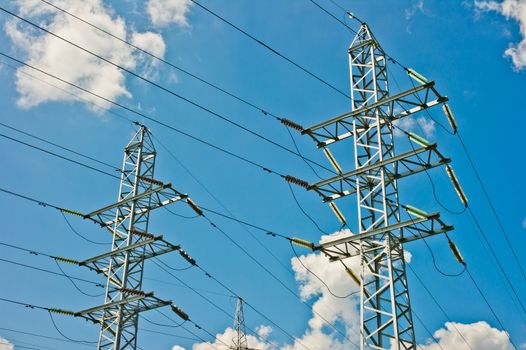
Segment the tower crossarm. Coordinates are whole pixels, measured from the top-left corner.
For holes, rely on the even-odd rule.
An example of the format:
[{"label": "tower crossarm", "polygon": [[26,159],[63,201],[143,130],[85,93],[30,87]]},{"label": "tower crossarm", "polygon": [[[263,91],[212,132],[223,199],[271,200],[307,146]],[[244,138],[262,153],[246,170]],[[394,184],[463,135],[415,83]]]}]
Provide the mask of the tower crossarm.
[{"label": "tower crossarm", "polygon": [[370,122],[367,122],[367,117],[375,115],[377,109],[381,108],[390,110],[389,117],[380,119],[380,123],[391,123],[397,120],[448,101],[448,98],[439,94],[435,87],[435,83],[431,81],[391,96],[386,97],[374,103],[368,104],[352,111],[333,118],[303,130],[302,133],[308,135],[316,142],[318,147],[324,147],[328,145],[353,136],[353,119],[357,118],[361,120],[360,126],[356,131],[358,133],[372,126]]},{"label": "tower crossarm", "polygon": [[97,210],[85,215],[84,218],[89,219],[98,223],[102,226],[110,226],[130,215],[130,213],[122,210],[122,208],[126,208],[128,203],[140,203],[139,208],[134,214],[139,215],[143,214],[148,211],[156,209],[188,197],[188,195],[181,193],[171,187],[173,186],[169,183],[167,184],[161,184],[134,196],[122,200]]},{"label": "tower crossarm", "polygon": [[[153,292],[146,293],[141,291],[128,291],[129,296],[120,300],[107,303],[84,310],[75,313],[74,317],[81,317],[94,323],[100,323],[102,317],[107,310],[118,310],[120,306],[127,308],[127,311],[131,314],[136,314],[172,304],[171,300],[165,300],[155,297]],[[107,326],[109,330],[116,326],[109,323],[119,322],[115,319],[108,322]]]},{"label": "tower crossarm", "polygon": [[143,239],[132,244],[116,250],[111,251],[80,262],[79,265],[87,267],[94,271],[108,275],[107,273],[110,260],[114,258],[113,268],[116,269],[120,268],[124,264],[124,260],[120,261],[119,257],[123,256],[126,253],[136,251],[141,253],[139,254],[130,254],[128,264],[136,264],[150,258],[154,257],[180,249],[180,245],[174,245],[164,240],[162,235]]},{"label": "tower crossarm", "polygon": [[310,185],[307,189],[317,192],[321,196],[325,202],[330,202],[339,198],[351,195],[356,193],[356,178],[363,177],[364,183],[369,183],[373,188],[379,183],[378,179],[374,179],[370,174],[383,170],[385,173],[385,180],[387,184],[398,179],[402,178],[436,167],[450,163],[450,159],[443,156],[437,149],[437,144],[430,144],[430,145],[411,150],[402,154],[396,155],[359,168]]},{"label": "tower crossarm", "polygon": [[360,245],[365,240],[372,242],[376,240],[381,241],[385,235],[402,229],[404,233],[400,239],[400,243],[405,243],[453,230],[453,226],[445,224],[440,218],[440,214],[436,212],[423,217],[418,217],[414,218],[387,226],[368,231],[360,234],[356,234],[315,245],[312,249],[315,251],[320,251],[330,258],[328,259],[332,262],[355,256],[360,255]]}]

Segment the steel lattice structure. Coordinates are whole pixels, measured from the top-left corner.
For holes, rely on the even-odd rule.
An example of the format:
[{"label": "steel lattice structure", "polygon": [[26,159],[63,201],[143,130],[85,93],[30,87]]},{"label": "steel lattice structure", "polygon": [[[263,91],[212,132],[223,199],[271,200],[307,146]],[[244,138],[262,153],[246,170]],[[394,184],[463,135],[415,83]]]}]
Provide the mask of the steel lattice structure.
[{"label": "steel lattice structure", "polygon": [[235,318],[234,325],[235,336],[233,340],[233,345],[228,350],[258,350],[254,349],[248,347],[248,343],[246,333],[246,326],[245,324],[243,306],[244,302],[242,298],[238,297],[236,308],[236,314]]},{"label": "steel lattice structure", "polygon": [[[413,134],[408,136],[421,146],[403,154],[395,155],[393,123],[397,120],[447,101],[447,97],[441,96],[434,87],[434,82],[423,81],[412,89],[390,96],[388,80],[387,56],[367,25],[363,23],[349,49],[352,111],[318,124],[302,131],[316,142],[319,148],[323,148],[337,171],[337,175],[309,186],[308,190],[317,192],[325,202],[329,202],[341,221],[344,217],[336,206],[335,200],[356,194],[357,202],[358,233],[311,247],[313,250],[322,251],[332,262],[360,255],[361,271],[356,280],[360,283],[361,349],[416,349],[416,345],[404,256],[404,243],[449,231],[453,229],[442,221],[438,213],[428,214],[414,207],[400,205],[397,180],[445,164],[450,174],[450,159],[446,158],[438,151],[437,146]],[[326,146],[352,137],[354,142],[354,171],[343,172]],[[413,216],[408,220],[401,220],[400,207]]]},{"label": "steel lattice structure", "polygon": [[[159,299],[151,292],[142,291],[144,260],[177,250],[181,251],[179,246],[171,244],[159,236],[148,233],[149,215],[151,210],[187,198],[187,196],[173,189],[170,184],[165,184],[154,179],[156,152],[150,131],[142,125],[124,150],[124,156],[118,202],[82,216],[109,230],[113,236],[111,251],[77,263],[81,266],[85,266],[92,270],[105,275],[107,280],[104,304],[75,313],[74,316],[84,318],[100,325],[100,330],[97,350],[105,349],[120,350],[137,348],[137,336],[139,313],[160,307],[170,305],[171,301]],[[172,304],[174,311],[180,310]]]}]

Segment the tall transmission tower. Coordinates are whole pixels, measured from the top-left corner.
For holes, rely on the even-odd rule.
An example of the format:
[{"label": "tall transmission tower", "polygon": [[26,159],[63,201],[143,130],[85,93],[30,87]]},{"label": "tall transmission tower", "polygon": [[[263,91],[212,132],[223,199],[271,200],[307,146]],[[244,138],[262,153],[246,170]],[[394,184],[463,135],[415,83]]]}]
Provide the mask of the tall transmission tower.
[{"label": "tall transmission tower", "polygon": [[246,334],[246,328],[245,324],[243,306],[244,302],[242,298],[238,297],[237,301],[236,310],[236,314],[234,324],[234,331],[236,332],[235,336],[233,340],[233,345],[228,350],[256,350],[258,349],[249,348],[247,339]]},{"label": "tall transmission tower", "polygon": [[137,337],[139,313],[169,305],[175,313],[185,320],[189,319],[187,315],[170,301],[157,298],[153,292],[143,292],[142,287],[145,260],[174,251],[179,251],[180,255],[194,266],[195,261],[176,245],[169,243],[160,235],[154,235],[148,232],[149,215],[152,210],[185,199],[190,203],[188,196],[172,188],[171,184],[166,184],[154,179],[156,152],[150,132],[145,126],[141,126],[124,150],[124,154],[119,193],[117,202],[87,214],[67,210],[68,213],[77,215],[94,222],[109,231],[113,237],[111,251],[102,254],[86,260],[81,261],[65,258],[57,258],[57,260],[84,266],[106,277],[105,303],[101,305],[77,312],[55,309],[55,312],[83,318],[100,325],[100,330],[97,349],[126,350],[137,350]]},{"label": "tall transmission tower", "polygon": [[[463,203],[467,206],[467,200],[450,165],[450,159],[444,157],[437,149],[437,145],[411,132],[405,132],[412,143],[419,145],[408,152],[396,155],[394,145],[393,122],[442,103],[452,127],[456,127],[451,111],[445,103],[448,99],[437,92],[433,83],[409,68],[408,74],[419,82],[418,86],[394,95],[389,94],[387,56],[367,25],[363,23],[349,49],[352,111],[306,129],[301,132],[310,136],[324,152],[338,174],[307,187],[316,192],[328,203],[342,224],[347,225],[345,217],[336,204],[336,200],[356,194],[357,204],[358,233],[317,245],[310,244],[311,249],[322,252],[333,262],[356,256],[361,258],[361,270],[359,276],[347,269],[352,278],[360,284],[361,349],[416,349],[415,338],[406,270],[403,244],[454,229],[442,221],[439,213],[429,214],[412,206],[399,204],[398,180],[432,168],[444,165]],[[339,142],[349,140],[353,137],[354,170],[344,173],[327,146]],[[409,220],[401,220],[401,207],[408,213]]]}]

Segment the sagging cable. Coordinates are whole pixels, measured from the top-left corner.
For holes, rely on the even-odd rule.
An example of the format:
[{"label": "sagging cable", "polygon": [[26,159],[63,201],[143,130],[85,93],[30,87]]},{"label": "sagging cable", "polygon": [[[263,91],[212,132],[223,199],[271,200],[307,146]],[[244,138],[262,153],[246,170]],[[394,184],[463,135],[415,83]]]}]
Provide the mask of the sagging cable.
[{"label": "sagging cable", "polygon": [[466,208],[467,206],[468,208],[468,200],[466,195],[461,186],[455,173],[450,165],[448,165],[450,164],[446,165],[446,171],[455,189],[460,200]]},{"label": "sagging cable", "polygon": [[459,263],[465,266],[467,265],[460,251],[454,242],[452,242],[448,237],[448,243],[449,247],[456,259]]},{"label": "sagging cable", "polygon": [[406,205],[402,207],[406,210],[406,211],[408,214],[425,219],[428,219],[430,215],[426,212],[422,210],[417,208],[410,205]]},{"label": "sagging cable", "polygon": [[332,154],[328,148],[323,148],[323,151],[325,155],[326,156],[333,167],[339,174],[342,174],[342,169]]},{"label": "sagging cable", "polygon": [[290,120],[285,118],[281,118],[280,121],[281,123],[290,128],[301,132],[304,131],[304,128],[300,125]]},{"label": "sagging cable", "polygon": [[428,140],[412,132],[407,132],[408,138],[413,142],[422,146],[423,147],[429,147],[431,144]]},{"label": "sagging cable", "polygon": [[329,202],[329,205],[331,209],[343,226],[345,226],[347,223],[345,218],[340,210],[334,202]]},{"label": "sagging cable", "polygon": [[203,211],[198,205],[189,198],[187,198],[187,204],[200,216],[204,216],[204,212]]},{"label": "sagging cable", "polygon": [[60,208],[60,210],[61,212],[80,217],[85,218],[85,215],[77,211],[72,210],[65,208]]},{"label": "sagging cable", "polygon": [[444,103],[442,107],[445,114],[447,118],[449,123],[453,130],[453,133],[456,134],[457,132],[458,126],[455,119],[450,107],[447,103]]},{"label": "sagging cable", "polygon": [[288,175],[283,178],[288,182],[294,184],[307,189],[309,187],[309,183],[305,181],[290,175]]},{"label": "sagging cable", "polygon": [[426,84],[428,81],[428,79],[411,68],[406,68],[406,71],[409,76],[416,81],[422,84]]},{"label": "sagging cable", "polygon": [[291,237],[293,238],[290,238],[290,242],[302,247],[307,248],[313,250],[314,246],[314,243],[311,242],[306,240],[295,237]]},{"label": "sagging cable", "polygon": [[182,319],[185,321],[187,321],[190,319],[188,315],[177,306],[174,304],[171,305],[171,310],[176,314]]}]

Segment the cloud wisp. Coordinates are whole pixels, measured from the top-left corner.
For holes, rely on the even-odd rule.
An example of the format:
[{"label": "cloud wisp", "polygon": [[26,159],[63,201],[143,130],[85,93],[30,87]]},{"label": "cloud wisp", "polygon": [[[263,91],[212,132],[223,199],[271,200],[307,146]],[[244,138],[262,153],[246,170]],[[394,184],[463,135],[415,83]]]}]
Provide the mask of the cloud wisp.
[{"label": "cloud wisp", "polygon": [[514,69],[518,71],[523,71],[526,67],[526,0],[505,0],[501,2],[493,1],[483,1],[475,0],[475,8],[479,11],[491,11],[496,12],[504,16],[508,19],[516,20],[519,24],[521,39],[520,43],[510,43],[510,46],[504,51],[504,56],[511,59]]}]

